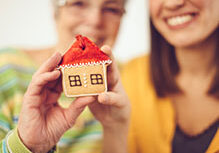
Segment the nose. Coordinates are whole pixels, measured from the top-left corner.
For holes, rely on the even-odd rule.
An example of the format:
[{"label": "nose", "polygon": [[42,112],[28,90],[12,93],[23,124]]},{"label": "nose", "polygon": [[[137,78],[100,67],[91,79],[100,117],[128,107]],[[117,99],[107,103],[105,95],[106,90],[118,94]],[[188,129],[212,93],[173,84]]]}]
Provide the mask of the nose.
[{"label": "nose", "polygon": [[167,8],[172,10],[177,9],[183,6],[184,5],[186,0],[165,0],[164,2],[164,6]]},{"label": "nose", "polygon": [[89,26],[99,28],[102,24],[103,20],[102,22],[103,18],[102,20],[101,10],[97,9],[94,9],[88,13],[87,18],[88,19],[86,19]]}]

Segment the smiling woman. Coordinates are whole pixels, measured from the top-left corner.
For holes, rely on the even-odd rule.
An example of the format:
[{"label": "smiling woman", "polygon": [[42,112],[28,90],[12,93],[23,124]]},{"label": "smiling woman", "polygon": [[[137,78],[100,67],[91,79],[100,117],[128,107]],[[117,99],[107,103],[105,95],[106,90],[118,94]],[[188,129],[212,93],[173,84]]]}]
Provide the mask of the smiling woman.
[{"label": "smiling woman", "polygon": [[[174,0],[169,0],[162,7],[162,1],[156,0],[150,3],[151,18],[155,27],[169,43],[175,46],[179,47],[190,46],[194,45],[203,41],[208,37],[214,32],[218,25],[218,1],[212,0],[204,1],[206,0],[193,0],[189,1],[179,0],[180,1]],[[187,7],[181,7],[185,5]]]},{"label": "smiling woman", "polygon": [[129,148],[131,153],[143,152],[158,153],[156,152],[169,153],[171,152],[176,153],[215,153],[219,151],[219,132],[218,128],[219,120],[219,101],[218,97],[219,93],[219,64],[218,60],[219,56],[218,52],[219,48],[218,40],[219,36],[219,15],[218,11],[219,7],[219,0],[150,0],[151,47],[150,56],[138,58],[128,63],[122,74],[124,85],[131,101],[132,107],[131,125],[129,137]]},{"label": "smiling woman", "polygon": [[[62,59],[62,55],[71,43],[73,37],[77,34],[82,34],[92,39],[100,48],[104,43],[113,46],[119,29],[121,19],[124,12],[125,2],[122,0],[67,0],[65,1],[57,0],[55,19],[58,36],[58,40],[57,44],[50,48],[32,51],[13,49],[9,48],[0,50],[0,100],[1,104],[0,111],[0,133],[1,139],[0,152],[6,153],[7,152],[28,153],[32,152],[36,153],[41,152],[54,152],[59,150],[60,153],[70,153],[77,152],[96,153],[101,152],[102,128],[100,123],[96,120],[88,109],[85,109],[89,104],[96,101],[96,97],[86,97],[74,99],[68,99],[61,94],[62,90],[60,72],[55,69]],[[71,105],[68,104],[74,100]]]},{"label": "smiling woman", "polygon": [[[112,46],[115,40],[115,36],[117,35],[119,28],[120,20],[124,12],[124,8],[125,2],[123,0],[119,0],[113,1],[115,0],[98,1],[92,2],[94,1],[78,0],[67,0],[65,1],[56,1],[54,2],[56,9],[56,19],[59,38],[61,37],[63,41],[72,40],[72,36],[73,37],[78,34],[81,34],[89,38],[100,47],[105,43]],[[69,43],[66,44],[69,45]]]},{"label": "smiling woman", "polygon": [[[217,12],[217,1],[212,1],[212,3],[205,1],[202,2],[193,0],[194,1],[173,1],[173,4],[170,2],[162,7],[162,12],[159,14],[155,11],[160,8],[161,3],[157,2],[156,6],[151,1],[151,15],[152,23],[151,21],[152,33],[152,49],[151,62],[156,62],[156,60],[161,59],[161,63],[163,63],[163,65],[172,76],[166,76],[168,73],[160,75],[167,78],[172,77],[172,80],[175,80],[174,77],[180,70],[179,64],[182,62],[176,60],[176,56],[179,54],[180,58],[182,52],[185,53],[189,51],[183,51],[184,50],[195,50],[199,48],[203,49],[198,53],[206,58],[209,57],[209,65],[213,62],[217,65],[217,60],[218,54],[214,51],[218,49],[218,45],[216,44],[215,40],[218,34],[218,20],[219,16]],[[159,82],[157,76],[153,70],[152,74],[153,78],[157,91],[160,96],[165,95],[165,92],[171,92],[169,93],[179,92],[176,84],[168,82],[162,82],[167,79],[159,79]],[[215,76],[215,80],[212,86],[209,90],[209,93],[217,95],[219,86],[218,78],[219,77]],[[206,48],[211,47],[210,51],[204,51],[204,48],[208,49]],[[151,68],[152,70],[157,68],[163,66],[159,66]],[[157,40],[161,45],[157,47]],[[176,53],[173,51],[175,46]],[[210,59],[215,56],[215,59]],[[162,52],[161,48],[164,48]],[[183,58],[183,63],[185,62]],[[158,71],[161,73],[163,71]],[[179,52],[176,50],[180,50]],[[161,87],[164,85],[165,87]]]},{"label": "smiling woman", "polygon": [[[147,153],[215,153],[219,152],[219,97],[218,99],[219,91],[219,64],[218,60],[219,56],[218,52],[219,48],[218,40],[219,38],[219,15],[218,11],[219,7],[219,0],[150,0],[151,51],[149,55],[140,57],[133,60],[123,67],[122,72],[122,76],[123,84],[130,100],[132,109],[128,139],[129,143],[128,147],[130,153]],[[120,126],[117,130],[118,137],[126,137],[127,133],[123,128],[127,125]],[[118,113],[114,112],[115,116],[122,116],[120,112],[126,112],[127,107],[123,106]],[[113,104],[121,103],[122,99],[114,99]],[[112,150],[120,149],[121,146],[112,148]]]}]

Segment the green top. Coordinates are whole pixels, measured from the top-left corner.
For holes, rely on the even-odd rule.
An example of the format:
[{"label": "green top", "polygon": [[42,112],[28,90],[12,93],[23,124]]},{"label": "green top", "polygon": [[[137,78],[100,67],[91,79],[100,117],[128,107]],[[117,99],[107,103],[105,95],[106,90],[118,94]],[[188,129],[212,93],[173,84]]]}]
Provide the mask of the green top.
[{"label": "green top", "polygon": [[[16,152],[17,153],[31,153],[23,144],[19,138],[17,132],[16,127],[21,106],[23,96],[30,81],[33,73],[36,71],[37,66],[27,55],[20,51],[10,48],[5,49],[1,49],[0,52],[0,141],[1,139],[0,148],[0,153]],[[96,121],[90,112],[87,107],[77,120],[76,124],[70,129],[66,132],[60,140],[57,145],[57,149],[59,153],[96,153],[101,152],[101,148],[102,130],[100,123]],[[59,100],[59,104],[64,107],[70,104],[73,98],[66,98],[63,94]]]}]

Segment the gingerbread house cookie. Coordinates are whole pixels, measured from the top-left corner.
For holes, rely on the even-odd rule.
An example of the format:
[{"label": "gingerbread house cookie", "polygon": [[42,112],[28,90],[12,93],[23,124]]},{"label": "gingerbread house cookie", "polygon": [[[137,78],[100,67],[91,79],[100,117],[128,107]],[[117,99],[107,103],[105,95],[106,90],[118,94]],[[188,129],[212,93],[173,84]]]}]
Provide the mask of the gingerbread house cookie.
[{"label": "gingerbread house cookie", "polygon": [[110,58],[103,52],[92,42],[86,37],[84,37],[80,35],[78,35],[77,37],[76,35],[76,40],[69,50],[65,53],[61,62],[58,68],[61,70],[62,74],[62,83],[64,92],[67,97],[76,97],[81,96],[96,95],[102,92],[108,91],[107,90],[107,73],[106,75],[107,66],[112,62]]}]

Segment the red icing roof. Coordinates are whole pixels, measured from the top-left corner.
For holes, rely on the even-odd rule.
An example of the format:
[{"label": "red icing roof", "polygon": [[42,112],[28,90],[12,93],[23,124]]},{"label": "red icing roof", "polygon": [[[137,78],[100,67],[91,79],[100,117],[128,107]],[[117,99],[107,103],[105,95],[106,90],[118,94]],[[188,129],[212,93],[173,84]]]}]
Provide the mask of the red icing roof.
[{"label": "red icing roof", "polygon": [[83,63],[85,64],[93,62],[93,63],[97,63],[108,61],[111,59],[103,52],[90,40],[86,37],[79,35],[76,36],[76,41],[66,53],[65,53],[61,62],[59,65],[62,66],[68,65],[73,65]]}]

